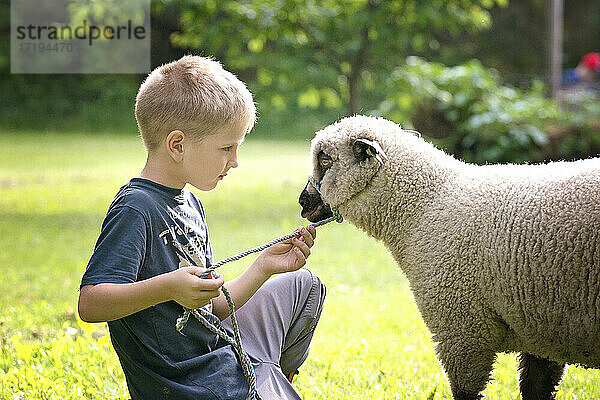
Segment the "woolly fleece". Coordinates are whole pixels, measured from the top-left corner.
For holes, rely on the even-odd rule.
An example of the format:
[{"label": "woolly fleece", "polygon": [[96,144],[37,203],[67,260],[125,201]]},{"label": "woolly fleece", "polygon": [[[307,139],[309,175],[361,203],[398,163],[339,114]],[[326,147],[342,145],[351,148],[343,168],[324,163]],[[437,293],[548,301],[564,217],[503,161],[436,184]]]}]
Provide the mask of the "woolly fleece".
[{"label": "woolly fleece", "polygon": [[[497,352],[519,352],[560,363],[578,363],[591,367],[600,367],[600,198],[600,158],[543,165],[470,165],[452,157],[392,122],[379,118],[356,116],[344,119],[317,132],[311,146],[315,179],[320,182],[323,201],[338,209],[345,219],[384,243],[408,278],[421,315],[432,333],[439,359],[445,370],[456,398],[457,393],[478,393],[485,388]],[[388,157],[382,164],[374,157],[359,162],[352,150],[353,141],[359,138],[377,141]],[[318,155],[322,152],[330,156],[333,162],[327,170],[319,166]]]}]

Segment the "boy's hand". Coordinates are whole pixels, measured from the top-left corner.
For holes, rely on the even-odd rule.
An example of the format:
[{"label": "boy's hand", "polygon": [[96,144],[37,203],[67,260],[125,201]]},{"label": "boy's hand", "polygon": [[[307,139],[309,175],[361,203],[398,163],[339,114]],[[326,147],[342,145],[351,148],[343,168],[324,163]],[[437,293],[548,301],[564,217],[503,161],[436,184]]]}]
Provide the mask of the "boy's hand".
[{"label": "boy's hand", "polygon": [[300,227],[296,230],[300,233],[300,237],[295,237],[274,245],[263,251],[257,259],[260,263],[261,270],[268,276],[275,274],[298,270],[306,264],[306,259],[310,256],[311,252],[310,248],[314,245],[314,241],[316,237],[316,228],[311,225],[304,227]]},{"label": "boy's hand", "polygon": [[207,269],[193,266],[191,267],[184,267],[168,273],[169,277],[169,283],[168,287],[170,291],[172,300],[187,308],[194,309],[201,307],[209,303],[211,299],[220,296],[219,288],[224,284],[224,278],[220,275],[215,279],[209,276],[208,278],[200,278]]}]

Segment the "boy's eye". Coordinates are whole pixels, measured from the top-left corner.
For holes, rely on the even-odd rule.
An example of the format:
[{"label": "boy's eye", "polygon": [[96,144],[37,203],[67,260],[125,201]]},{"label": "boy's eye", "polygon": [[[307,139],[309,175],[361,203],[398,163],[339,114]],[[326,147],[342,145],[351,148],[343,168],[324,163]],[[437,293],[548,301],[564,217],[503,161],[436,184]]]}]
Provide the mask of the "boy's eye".
[{"label": "boy's eye", "polygon": [[227,152],[232,150],[233,148],[233,146],[230,146],[222,148],[222,150],[227,151]]}]

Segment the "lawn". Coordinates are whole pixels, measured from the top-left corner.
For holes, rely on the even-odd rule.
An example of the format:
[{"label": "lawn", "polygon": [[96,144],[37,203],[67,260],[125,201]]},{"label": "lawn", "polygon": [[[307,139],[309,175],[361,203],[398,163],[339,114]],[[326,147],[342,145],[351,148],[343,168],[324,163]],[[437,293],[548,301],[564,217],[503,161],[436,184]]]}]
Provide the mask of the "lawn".
[{"label": "lawn", "polygon": [[[110,343],[105,324],[86,324],[78,319],[76,309],[79,281],[92,249],[108,204],[121,184],[139,173],[144,161],[144,150],[136,135],[65,135],[20,132],[0,134],[0,263],[3,272],[0,281],[0,399],[128,399],[124,377]],[[348,224],[333,223],[320,228],[309,266],[328,286],[327,302],[313,342],[311,354],[294,383],[304,399],[451,399],[450,391],[441,367],[435,358],[429,333],[419,316],[406,280],[383,246]],[[256,246],[306,223],[300,216],[297,199],[310,170],[309,142],[270,142],[250,137],[240,151],[240,165],[212,192],[197,192],[204,203],[216,260]],[[559,399],[600,399],[600,372],[571,366],[560,388]],[[500,355],[495,366],[494,379],[485,392],[492,399],[518,399],[515,355]],[[228,280],[236,275],[251,261],[251,257],[223,267],[222,272]]]}]

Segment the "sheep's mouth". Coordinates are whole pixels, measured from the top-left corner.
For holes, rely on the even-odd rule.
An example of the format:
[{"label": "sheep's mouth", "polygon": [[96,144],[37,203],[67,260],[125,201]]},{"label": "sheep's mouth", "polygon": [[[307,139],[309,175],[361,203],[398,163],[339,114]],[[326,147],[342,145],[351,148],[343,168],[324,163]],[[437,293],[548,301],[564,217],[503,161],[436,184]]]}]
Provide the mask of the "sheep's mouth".
[{"label": "sheep's mouth", "polygon": [[302,209],[301,214],[302,217],[307,219],[311,222],[316,222],[333,216],[333,213],[330,207],[324,203],[320,203],[316,209],[308,210],[304,208]]},{"label": "sheep's mouth", "polygon": [[307,219],[311,222],[316,222],[333,216],[333,212],[328,204],[324,203],[320,195],[312,187],[310,183],[307,183],[299,198],[299,203],[302,208],[301,212],[301,216]]}]

